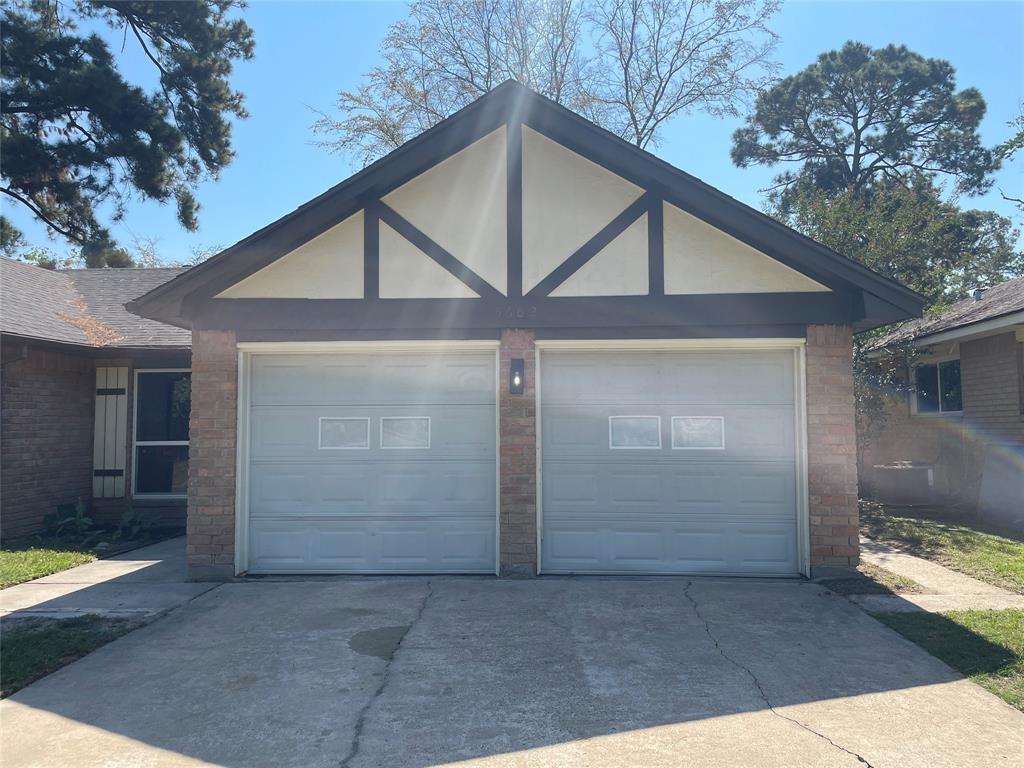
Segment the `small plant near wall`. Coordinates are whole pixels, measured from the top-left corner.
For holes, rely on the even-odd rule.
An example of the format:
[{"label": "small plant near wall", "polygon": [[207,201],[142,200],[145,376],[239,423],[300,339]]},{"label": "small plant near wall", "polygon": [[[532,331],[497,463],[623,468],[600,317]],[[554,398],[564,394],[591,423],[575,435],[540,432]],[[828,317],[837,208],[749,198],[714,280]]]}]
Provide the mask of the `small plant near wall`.
[{"label": "small plant near wall", "polygon": [[151,515],[129,506],[121,516],[114,538],[124,541],[130,541],[139,538],[154,528],[154,520]]},{"label": "small plant near wall", "polygon": [[78,498],[76,502],[61,504],[56,507],[56,511],[44,517],[44,525],[47,533],[55,537],[68,537],[79,541],[83,544],[99,535],[99,531],[95,530],[93,520],[89,513],[89,506],[84,499]]}]

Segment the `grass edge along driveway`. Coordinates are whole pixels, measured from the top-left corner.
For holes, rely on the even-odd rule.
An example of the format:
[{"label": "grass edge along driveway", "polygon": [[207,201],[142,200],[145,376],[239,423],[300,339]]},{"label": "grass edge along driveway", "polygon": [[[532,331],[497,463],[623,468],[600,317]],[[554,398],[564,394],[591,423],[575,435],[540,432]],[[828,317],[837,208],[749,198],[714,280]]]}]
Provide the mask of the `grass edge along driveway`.
[{"label": "grass edge along driveway", "polygon": [[1012,706],[1024,712],[1024,610],[1019,609],[958,611],[943,613],[913,612],[905,613],[874,613],[873,617],[896,631],[965,676],[1001,698]]},{"label": "grass edge along driveway", "polygon": [[1016,593],[1024,595],[1024,541],[980,530],[969,519],[928,513],[902,508],[887,508],[871,503],[864,503],[861,510],[863,532],[871,539],[893,545],[911,554],[930,560],[957,571]]},{"label": "grass edge along driveway", "polygon": [[86,615],[69,619],[38,618],[6,620],[0,632],[3,652],[0,656],[0,698],[5,698],[25,686],[69,664],[146,623],[137,619],[111,618],[94,615]]}]

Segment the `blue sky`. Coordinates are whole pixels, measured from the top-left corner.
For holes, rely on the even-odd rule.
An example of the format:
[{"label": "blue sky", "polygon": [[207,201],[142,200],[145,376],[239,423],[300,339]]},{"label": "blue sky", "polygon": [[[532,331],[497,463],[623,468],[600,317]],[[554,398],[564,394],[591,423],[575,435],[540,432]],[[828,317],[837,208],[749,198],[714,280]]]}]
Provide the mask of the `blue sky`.
[{"label": "blue sky", "polygon": [[[364,73],[378,62],[378,47],[390,23],[404,16],[406,5],[399,2],[276,2],[253,0],[245,14],[257,37],[255,60],[238,65],[233,82],[246,95],[250,118],[235,125],[234,142],[237,157],[217,182],[204,183],[197,193],[201,206],[199,231],[189,234],[177,224],[172,206],[135,202],[122,224],[113,225],[114,236],[128,244],[134,236],[157,239],[160,256],[168,260],[188,260],[192,248],[226,247],[295,208],[359,169],[352,162],[311,145],[312,107],[331,108],[338,90],[355,88]],[[1004,139],[1024,97],[1024,3],[1010,2],[787,0],[773,27],[782,36],[777,54],[786,75],[800,70],[820,54],[852,38],[876,46],[899,42],[926,56],[946,58],[956,67],[958,87],[979,87],[987,102],[988,112],[982,126],[983,141],[990,146]],[[729,160],[730,135],[742,122],[696,114],[679,117],[669,125],[655,154],[750,205],[760,207],[772,169],[736,169]],[[61,240],[48,241],[44,228],[4,199],[4,211],[33,243],[64,252],[67,247]],[[1019,197],[1024,188],[1023,157],[998,173],[997,186]],[[964,205],[994,209],[1023,223],[1014,209],[995,192],[962,201]],[[141,57],[126,47],[123,66],[131,79],[152,84],[152,72]]]}]

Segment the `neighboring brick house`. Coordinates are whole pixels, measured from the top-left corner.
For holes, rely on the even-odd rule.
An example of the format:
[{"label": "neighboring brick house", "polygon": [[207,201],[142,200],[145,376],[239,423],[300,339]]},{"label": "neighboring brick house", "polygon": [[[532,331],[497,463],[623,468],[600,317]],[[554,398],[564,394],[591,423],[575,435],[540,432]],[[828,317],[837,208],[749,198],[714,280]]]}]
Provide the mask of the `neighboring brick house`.
[{"label": "neighboring brick house", "polygon": [[862,470],[866,493],[904,503],[951,503],[961,505],[999,523],[1024,529],[1024,278],[1017,278],[977,292],[934,317],[912,321],[874,343],[876,354],[883,355],[897,345],[911,343],[916,349],[911,370],[904,370],[905,381],[913,381],[909,395],[889,401],[882,428],[863,443]]},{"label": "neighboring brick house", "polygon": [[851,360],[852,334],[920,315],[922,297],[778,223],[511,81],[278,221],[128,305],[132,313],[193,330],[193,383],[187,553],[193,578],[224,578],[243,573],[695,573],[790,576],[858,562],[857,483]]},{"label": "neighboring brick house", "polygon": [[182,269],[103,269],[49,270],[3,258],[0,262],[0,536],[7,540],[42,531],[44,517],[60,504],[88,500],[97,523],[116,524],[127,506],[148,510],[155,521],[167,525],[184,524],[188,445],[190,332],[127,313],[124,303],[186,271]]}]

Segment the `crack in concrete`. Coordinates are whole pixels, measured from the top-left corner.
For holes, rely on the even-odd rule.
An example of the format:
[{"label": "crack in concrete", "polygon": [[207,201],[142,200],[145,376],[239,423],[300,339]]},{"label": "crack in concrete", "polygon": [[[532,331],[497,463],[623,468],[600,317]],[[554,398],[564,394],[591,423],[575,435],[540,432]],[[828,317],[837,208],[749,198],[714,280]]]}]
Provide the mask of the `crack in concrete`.
[{"label": "crack in concrete", "polygon": [[388,685],[391,667],[393,662],[406,638],[422,617],[428,602],[433,595],[432,579],[427,578],[426,591],[415,616],[405,632],[399,639],[390,655],[386,660],[380,683],[374,692],[359,712],[354,728],[352,740],[348,753],[339,763],[339,768],[348,768],[359,753],[361,745],[361,740],[366,719],[371,709]]},{"label": "crack in concrete", "polygon": [[697,602],[690,592],[693,582],[686,583],[683,594],[689,602],[696,617],[702,622],[705,632],[719,654],[728,662],[748,675],[754,684],[766,706],[773,715],[791,723],[827,742],[833,747],[853,757],[859,762],[869,768],[875,768],[870,762],[857,753],[838,744],[825,734],[815,730],[801,721],[777,711],[765,691],[760,681],[752,670],[728,654],[722,647],[710,627],[710,623],[701,613]]}]

